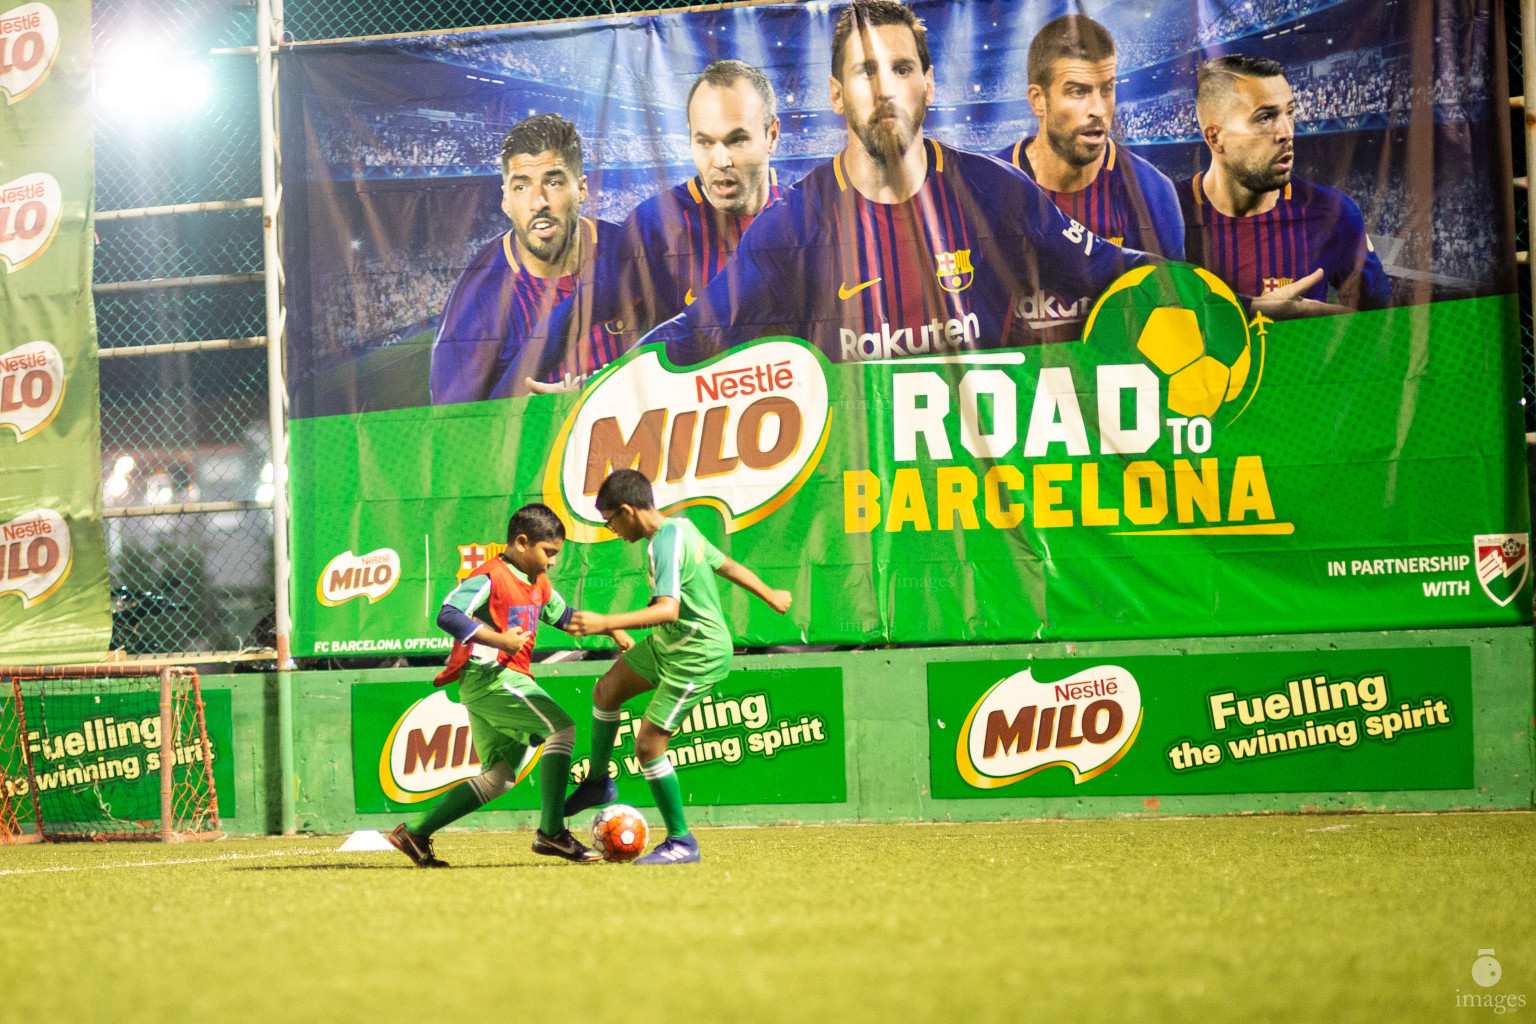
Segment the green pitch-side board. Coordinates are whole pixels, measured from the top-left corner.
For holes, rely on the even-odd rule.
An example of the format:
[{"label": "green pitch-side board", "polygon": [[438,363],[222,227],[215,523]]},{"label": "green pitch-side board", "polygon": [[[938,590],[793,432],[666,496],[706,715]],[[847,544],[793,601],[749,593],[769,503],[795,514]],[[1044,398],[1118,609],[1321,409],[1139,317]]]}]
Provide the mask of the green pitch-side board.
[{"label": "green pitch-side board", "polygon": [[[300,654],[427,653],[447,648],[431,621],[445,592],[502,537],[509,511],[530,500],[552,504],[574,528],[552,580],[574,605],[602,610],[642,607],[648,600],[640,549],[603,536],[589,493],[611,466],[636,464],[658,479],[658,501],[693,520],[721,549],[795,595],[787,617],[734,590],[725,604],[740,643],[930,643],[1221,635],[1521,624],[1530,621],[1529,522],[1513,296],[1462,300],[1250,327],[1250,362],[1241,388],[1207,418],[1177,411],[1170,383],[1125,345],[1067,343],[953,358],[834,364],[792,339],[767,339],[683,371],[652,349],[634,350],[577,393],[294,421],[294,505],[307,513],[295,540],[295,651]],[[541,644],[572,643],[551,629]]]},{"label": "green pitch-side board", "polygon": [[1306,792],[1332,790],[1460,790],[1472,787],[1474,739],[1470,651],[1464,648],[1059,659],[935,663],[927,667],[929,748],[933,796],[942,798]]},{"label": "green pitch-side board", "polygon": [[[684,723],[671,745],[685,802],[694,805],[840,803],[847,799],[842,674],[835,667],[764,672],[734,671]],[[427,680],[358,685],[351,688],[353,777],[357,813],[413,811],[454,784],[479,773],[481,767],[471,742],[467,714],[446,690],[434,688]],[[641,806],[654,805],[633,748],[633,735],[650,695],[642,695],[626,704],[614,755],[620,801]],[[586,776],[590,741],[592,679],[543,678],[540,683],[575,720],[576,733],[572,783]],[[537,783],[519,785],[486,807],[488,811],[538,808]]]},{"label": "green pitch-side board", "polygon": [[[703,825],[873,821],[994,820],[1014,818],[1274,812],[1531,808],[1536,770],[1536,638],[1529,627],[929,647],[739,656],[715,697],[748,710],[743,699],[762,694],[767,720],[761,730],[729,721],[679,735],[678,744],[742,737],[740,761],[689,763],[678,770],[693,822]],[[401,740],[401,768],[412,745],[418,757],[395,785],[426,791],[476,770],[458,744],[458,720],[431,721],[432,707],[412,706],[433,698],[431,668],[294,672],[292,714],[297,818],[282,821],[274,677],[254,674],[224,677],[233,694],[234,770],[241,816],[225,811],[226,828],[240,834],[289,828],[322,832],[391,828],[430,804],[386,798],[379,774],[387,736],[398,722],[421,733]],[[1083,712],[1106,695],[1109,666],[1134,678],[1144,714],[1135,742],[1104,774],[1078,784],[1062,764],[985,792],[962,781],[957,764],[958,731],[986,692],[1028,668],[1056,708],[1051,740],[1083,735]],[[569,709],[577,727],[576,763],[586,756],[591,688],[610,663],[577,661],[534,665],[534,676]],[[1322,743],[1235,758],[1227,744],[1294,730],[1290,683],[1339,684],[1341,708],[1322,710],[1316,685],[1296,703]],[[535,773],[506,797],[461,823],[466,828],[525,829],[534,825]],[[1423,707],[1440,703],[1449,722],[1420,720],[1386,738],[1387,715]],[[748,737],[783,731],[780,723],[803,728],[769,758],[757,755]],[[991,710],[1003,710],[999,747],[1025,704],[980,708],[982,754]],[[1220,747],[1220,762],[1176,768],[1170,751],[1185,759],[1184,742],[1193,750]],[[648,791],[623,766],[619,790],[626,801],[645,804]],[[819,720],[828,743],[805,742],[804,719]],[[1337,724],[1347,718],[1357,725],[1354,745],[1338,744]],[[1079,690],[1056,699],[1055,687],[1076,674]],[[1110,732],[1112,714],[1095,710],[1095,732]],[[1070,703],[1079,709],[1063,734],[1060,706]],[[1245,724],[1239,707],[1253,717],[1255,697],[1267,719]],[[633,755],[627,733],[619,743],[620,758]],[[996,688],[997,702],[1018,690]],[[1224,725],[1214,725],[1213,697]],[[1317,727],[1335,724],[1332,740]],[[1115,698],[1131,696],[1117,681]],[[1347,681],[1360,703],[1349,704]]]},{"label": "green pitch-side board", "polygon": [[[163,750],[159,732],[158,691],[71,696],[48,703],[46,717],[36,696],[24,696],[23,703],[29,729],[28,736],[45,820],[56,824],[89,813],[91,822],[111,819],[138,820],[159,818],[160,762]],[[236,752],[231,689],[204,689],[205,720],[213,764],[214,781],[222,819],[237,819]],[[26,773],[16,750],[10,763],[0,763],[1,784],[26,797]],[[30,798],[20,801],[24,827],[30,823]],[[177,766],[178,777],[191,767]]]},{"label": "green pitch-side board", "polygon": [[10,6],[0,17],[0,40],[6,55],[0,70],[0,310],[0,546],[0,663],[55,662],[106,650],[111,630],[106,549],[101,502],[99,386],[96,327],[92,291],[94,192],[91,4],[86,0],[50,0]]}]

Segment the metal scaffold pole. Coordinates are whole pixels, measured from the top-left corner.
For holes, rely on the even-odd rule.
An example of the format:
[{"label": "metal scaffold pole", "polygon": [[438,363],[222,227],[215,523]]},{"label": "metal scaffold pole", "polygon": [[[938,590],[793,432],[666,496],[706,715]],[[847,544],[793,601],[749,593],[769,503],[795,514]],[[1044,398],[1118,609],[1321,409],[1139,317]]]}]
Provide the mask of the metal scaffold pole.
[{"label": "metal scaffold pole", "polygon": [[286,309],[283,303],[279,241],[279,219],[282,197],[278,174],[278,161],[276,48],[282,41],[282,0],[258,0],[256,61],[258,76],[269,404],[272,452],[274,574],[280,764],[280,827],[284,835],[296,831],[296,801],[294,771],[289,586],[288,451],[286,424],[286,381],[283,350]]}]

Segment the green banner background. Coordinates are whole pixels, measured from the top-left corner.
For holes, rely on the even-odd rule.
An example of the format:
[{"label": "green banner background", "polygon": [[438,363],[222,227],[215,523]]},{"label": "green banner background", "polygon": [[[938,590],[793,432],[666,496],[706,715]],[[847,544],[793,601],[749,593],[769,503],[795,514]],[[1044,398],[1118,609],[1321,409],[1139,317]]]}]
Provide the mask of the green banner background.
[{"label": "green banner background", "polygon": [[[842,672],[832,667],[793,670],[735,671],[711,693],[715,704],[761,697],[761,714],[721,727],[681,732],[672,739],[672,750],[718,744],[726,749],[707,760],[677,765],[684,801],[692,805],[835,803],[847,800]],[[353,764],[356,812],[420,811],[426,801],[406,803],[389,798],[381,783],[381,757],[398,721],[419,701],[438,693],[429,681],[358,685],[351,688]],[[574,719],[576,733],[572,783],[585,776],[590,748],[591,679],[540,678],[539,682]],[[614,753],[620,801],[637,806],[654,806],[648,786],[640,775],[628,726],[639,721],[650,694],[629,701]],[[536,776],[486,806],[486,810],[537,808],[539,801]],[[462,764],[465,777],[475,773],[466,752]]]},{"label": "green banner background", "polygon": [[[1126,360],[1078,342],[1027,348],[1020,364],[1001,367],[1016,383],[1019,442],[1001,459],[977,459],[966,453],[957,414],[944,421],[953,457],[940,465],[919,441],[916,461],[896,463],[893,447],[892,377],[931,370],[956,388],[968,365],[825,365],[831,422],[828,445],[803,486],[768,518],[727,535],[718,512],[696,506],[685,511],[720,548],[796,598],[785,618],[729,586],[724,601],[736,636],[746,644],[1019,641],[1511,624],[1531,621],[1529,571],[1514,599],[1501,606],[1483,592],[1475,574],[1474,535],[1529,532],[1513,295],[1268,324],[1261,381],[1242,416],[1217,422],[1208,452],[1176,454],[1169,429],[1145,454],[1068,457],[1059,442],[1035,459],[1022,455],[1037,381],[1043,367],[1070,367],[1093,449],[1097,453],[1096,367]],[[577,397],[570,394],[294,421],[294,507],[309,510],[295,536],[295,651],[301,654],[428,653],[448,645],[431,621],[461,562],[461,546],[501,541],[508,513],[525,502],[545,500],[544,470]],[[1167,535],[1169,528],[1208,526],[1199,512],[1180,524],[1172,482],[1179,460],[1217,459],[1221,520],[1227,526],[1238,459],[1260,462],[1274,518],[1247,511],[1239,525],[1293,524],[1289,534]],[[609,541],[568,544],[552,578],[570,602],[600,611],[643,607],[648,599],[640,548]],[[1082,525],[1084,465],[1097,464],[1101,507],[1123,509],[1121,479],[1129,463],[1151,461],[1165,474],[1169,509],[1161,522],[1136,527],[1122,510],[1118,526]],[[940,468],[983,482],[993,468],[1018,473],[1020,525],[1000,528],[987,518],[984,492],[974,498],[975,530],[956,517],[937,522]],[[360,555],[384,547],[398,553],[402,572],[389,594],[322,606],[316,594],[324,566],[345,550]],[[848,532],[845,473],[871,473],[879,482],[884,519],[869,532]],[[900,472],[920,483],[929,530],[909,521],[890,531],[889,503]],[[1034,473],[1041,464],[1066,468],[1050,511],[1072,510],[1072,526],[1042,525]],[[678,395],[692,399],[694,369],[679,372]],[[1442,563],[1407,560],[1466,558],[1450,571]],[[541,644],[571,643],[549,629]],[[998,412],[982,407],[984,430]]]},{"label": "green banner background", "polygon": [[[106,650],[111,630],[104,531],[102,523],[97,339],[91,288],[93,251],[94,186],[91,6],[88,0],[52,0],[45,6],[58,18],[59,45],[49,71],[18,96],[0,93],[0,177],[0,185],[43,172],[57,181],[63,202],[50,243],[22,267],[0,259],[0,297],[6,314],[0,318],[0,365],[13,350],[42,340],[52,344],[62,357],[63,395],[49,423],[23,441],[20,429],[0,427],[0,525],[42,508],[58,512],[69,532],[72,561],[56,589],[26,606],[18,592],[4,593],[17,583],[19,550],[13,550],[7,572],[6,545],[0,543],[0,661],[59,661]],[[20,379],[0,368],[0,408],[16,401]],[[20,203],[12,203],[8,222],[13,230]]]},{"label": "green banner background", "polygon": [[[23,703],[28,725],[28,742],[33,748],[33,768],[39,783],[45,821],[60,823],[59,811],[93,806],[94,787],[88,782],[77,786],[67,776],[71,769],[100,764],[100,758],[119,763],[134,760],[137,779],[118,769],[104,785],[115,818],[144,820],[159,818],[160,778],[158,765],[150,765],[150,755],[159,756],[163,743],[130,742],[72,755],[58,746],[69,733],[80,733],[82,722],[112,718],[122,721],[159,716],[158,689],[137,692],[68,695],[52,703],[45,723],[37,697],[25,694]],[[213,761],[214,783],[222,819],[238,816],[232,694],[230,689],[203,689],[205,722]],[[26,772],[18,750],[12,749],[11,762],[0,766],[11,779],[25,782]],[[24,822],[31,822],[30,798],[19,801]],[[197,764],[176,766],[178,785],[184,772],[202,769]]]},{"label": "green banner background", "polygon": [[[939,798],[1013,798],[1037,796],[1143,795],[1463,789],[1473,785],[1473,726],[1470,652],[1464,648],[1332,651],[933,663],[927,669],[932,794]],[[967,783],[957,765],[957,747],[968,715],[992,685],[1030,666],[1037,682],[1057,682],[1085,669],[1110,663],[1129,671],[1138,684],[1144,712],[1140,730],[1128,751],[1103,774],[1075,783],[1069,767],[1049,767],[1009,785],[986,790]],[[1231,716],[1220,730],[1214,727],[1208,698],[1234,690],[1237,701],[1286,692],[1289,681],[1325,676],[1332,682],[1384,675],[1388,699],[1374,711],[1357,706],[1248,725]],[[1331,743],[1237,759],[1230,747],[1263,731],[1274,734],[1310,723],[1336,723],[1354,720],[1357,739],[1351,746]],[[1423,706],[1425,699],[1444,700],[1449,723],[1409,729],[1389,738],[1373,733],[1367,719]],[[1214,764],[1178,768],[1168,753],[1186,743],[1197,749],[1216,744],[1222,759]]]}]

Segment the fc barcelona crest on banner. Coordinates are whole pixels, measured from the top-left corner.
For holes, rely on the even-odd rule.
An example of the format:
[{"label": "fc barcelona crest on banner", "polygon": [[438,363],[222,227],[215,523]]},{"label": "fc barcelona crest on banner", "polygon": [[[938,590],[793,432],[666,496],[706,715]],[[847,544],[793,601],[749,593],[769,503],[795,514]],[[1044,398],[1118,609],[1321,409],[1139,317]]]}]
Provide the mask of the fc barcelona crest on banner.
[{"label": "fc barcelona crest on banner", "polygon": [[971,285],[973,278],[970,249],[951,252],[935,253],[936,275],[942,288],[950,293],[957,293],[965,290]]},{"label": "fc barcelona crest on banner", "polygon": [[1507,606],[1522,589],[1528,572],[1529,556],[1529,534],[1493,534],[1474,537],[1474,556],[1478,580],[1486,594],[1499,606]]}]

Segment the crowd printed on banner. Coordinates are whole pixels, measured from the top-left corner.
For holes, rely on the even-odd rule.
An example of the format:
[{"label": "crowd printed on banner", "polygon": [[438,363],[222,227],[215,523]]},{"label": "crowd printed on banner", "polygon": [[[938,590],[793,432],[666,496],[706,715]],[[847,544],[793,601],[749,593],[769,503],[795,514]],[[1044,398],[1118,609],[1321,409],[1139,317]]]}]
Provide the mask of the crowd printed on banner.
[{"label": "crowd printed on banner", "polygon": [[[1386,675],[1331,679],[1321,675],[1289,681],[1283,689],[1260,695],[1239,697],[1234,689],[1208,695],[1207,699],[1212,729],[1221,733],[1230,728],[1253,727],[1251,734],[1198,744],[1183,739],[1164,752],[1174,771],[1211,767],[1225,760],[1244,761],[1299,752],[1321,746],[1356,747],[1364,737],[1390,743],[1402,735],[1452,726],[1455,722],[1449,701],[1432,695],[1419,698],[1417,703],[1404,701],[1394,710],[1385,710],[1393,701]],[[1342,717],[1319,720],[1322,716],[1356,709],[1372,713],[1363,718]]]},{"label": "crowd printed on banner", "polygon": [[[705,697],[682,722],[666,755],[674,767],[680,770],[692,765],[713,763],[736,764],[748,756],[769,760],[785,750],[820,744],[829,741],[824,718],[806,714],[776,720],[767,693],[757,693],[736,697]],[[639,757],[632,754],[614,760],[610,765],[610,775],[617,778],[621,772],[633,778],[642,775]],[[621,723],[614,742],[621,746],[625,736],[638,730],[639,716],[633,717],[627,710],[621,712]],[[591,768],[589,758],[572,765],[572,779],[578,783],[585,778]],[[746,732],[723,735],[700,735],[743,726]]]},{"label": "crowd printed on banner", "polygon": [[395,652],[426,650],[448,650],[451,646],[453,638],[444,636],[433,637],[377,638],[346,640],[316,640],[314,654],[337,654]]},{"label": "crowd printed on banner", "polygon": [[[28,748],[34,759],[34,771],[39,792],[83,786],[114,779],[134,780],[159,771],[162,765],[161,721],[158,715],[119,721],[115,716],[107,715],[83,720],[77,729],[45,735],[36,730],[28,731]],[[25,795],[30,792],[30,784],[25,774],[0,772],[7,796]],[[185,765],[201,759],[200,744],[190,743],[174,749],[174,765]],[[215,759],[217,752],[210,748],[210,761]]]}]

